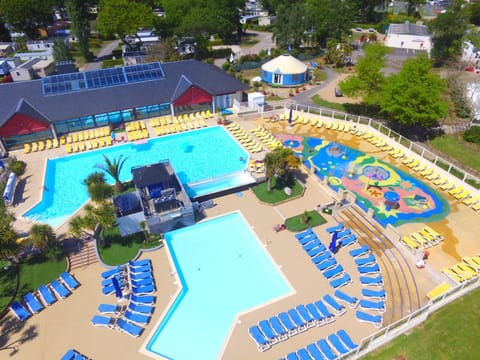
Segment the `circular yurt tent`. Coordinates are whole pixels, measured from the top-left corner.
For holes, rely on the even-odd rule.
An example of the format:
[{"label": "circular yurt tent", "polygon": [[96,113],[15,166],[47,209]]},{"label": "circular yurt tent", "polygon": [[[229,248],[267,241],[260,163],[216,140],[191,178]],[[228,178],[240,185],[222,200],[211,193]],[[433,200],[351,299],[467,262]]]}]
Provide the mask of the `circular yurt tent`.
[{"label": "circular yurt tent", "polygon": [[261,76],[263,81],[268,84],[282,86],[286,87],[302,85],[308,80],[308,66],[289,54],[283,54],[273,59],[262,65],[262,72]]}]

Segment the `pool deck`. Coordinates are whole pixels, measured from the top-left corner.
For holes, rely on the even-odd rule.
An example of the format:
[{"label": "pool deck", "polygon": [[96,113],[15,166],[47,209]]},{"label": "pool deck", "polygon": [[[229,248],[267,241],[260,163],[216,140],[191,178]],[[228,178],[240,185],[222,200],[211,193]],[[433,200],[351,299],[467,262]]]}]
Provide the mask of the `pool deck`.
[{"label": "pool deck", "polygon": [[[321,273],[311,263],[291,233],[287,231],[275,232],[272,228],[287,218],[315,208],[319,204],[331,201],[330,191],[313,176],[307,176],[306,181],[306,191],[303,197],[273,207],[260,203],[251,191],[244,191],[241,195],[233,194],[214,199],[216,206],[206,211],[209,218],[230,212],[240,210],[295,290],[295,294],[274,303],[241,315],[233,323],[229,340],[224,349],[223,359],[277,359],[288,353],[326,336],[342,328],[346,330],[357,344],[364,337],[376,331],[373,325],[358,322],[354,317],[354,311],[350,309],[332,324],[313,328],[273,347],[264,353],[259,353],[246,329],[258,321],[302,303],[313,301],[333,291]],[[157,300],[152,320],[141,337],[135,339],[118,331],[91,326],[90,321],[100,303],[117,303],[113,295],[106,297],[101,294],[100,273],[106,270],[97,263],[72,272],[82,285],[69,298],[61,300],[22,323],[9,314],[0,321],[0,343],[4,356],[13,359],[59,359],[70,347],[93,359],[148,359],[138,351],[159,320],[177,289],[175,271],[171,268],[165,248],[141,256],[152,260],[157,287]],[[451,207],[450,215],[444,220],[429,224],[447,237],[442,243],[429,249],[430,255],[426,270],[415,269],[414,264],[418,257],[413,255],[401,244],[397,244],[397,249],[409,263],[415,279],[422,306],[426,303],[426,293],[446,278],[438,272],[444,267],[453,265],[463,257],[480,253],[476,235],[480,230],[479,214],[443,192]],[[21,215],[40,200],[46,156],[53,157],[64,155],[64,148],[24,155],[22,150],[13,154],[19,159],[28,162],[27,171],[19,185],[21,199],[15,198],[16,207],[11,208],[17,216],[16,228],[20,231],[28,231],[32,224],[21,219]],[[401,162],[367,142],[350,134],[302,125],[289,129],[286,122],[264,124],[275,133],[295,133],[301,135],[315,136],[344,143],[409,171]],[[353,261],[344,249],[335,256],[355,281],[345,291],[360,298],[360,286]],[[328,242],[324,229],[337,222],[330,216],[324,215],[329,223],[314,229],[321,239]],[[424,224],[406,224],[397,228],[404,234],[419,230]],[[250,121],[238,120],[243,127],[250,129],[262,123],[260,120]],[[67,234],[67,225],[56,229],[58,235]],[[198,355],[192,348],[192,358]],[[211,126],[215,120],[209,120]]]}]

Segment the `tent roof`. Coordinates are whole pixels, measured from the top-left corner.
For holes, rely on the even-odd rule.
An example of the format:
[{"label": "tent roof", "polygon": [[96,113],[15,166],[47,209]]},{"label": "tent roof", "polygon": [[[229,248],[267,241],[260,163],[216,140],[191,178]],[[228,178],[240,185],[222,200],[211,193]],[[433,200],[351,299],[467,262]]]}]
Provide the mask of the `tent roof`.
[{"label": "tent roof", "polygon": [[289,54],[284,54],[277,57],[262,65],[262,70],[270,72],[275,72],[279,71],[283,74],[297,74],[306,72],[308,66]]}]

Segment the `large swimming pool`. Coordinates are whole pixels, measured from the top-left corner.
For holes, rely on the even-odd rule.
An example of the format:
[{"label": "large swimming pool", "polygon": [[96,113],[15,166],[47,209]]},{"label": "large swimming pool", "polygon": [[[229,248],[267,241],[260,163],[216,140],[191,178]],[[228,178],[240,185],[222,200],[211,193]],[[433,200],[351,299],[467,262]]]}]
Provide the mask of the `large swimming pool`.
[{"label": "large swimming pool", "polygon": [[[26,217],[57,227],[64,222],[88,200],[88,194],[83,182],[92,172],[100,171],[95,165],[104,163],[103,154],[112,160],[122,155],[127,158],[121,174],[121,181],[131,180],[132,176],[130,171],[132,167],[155,163],[165,159],[169,159],[180,180],[185,187],[190,196],[199,196],[245,184],[244,170],[248,161],[248,154],[231,136],[223,127],[217,126],[203,129],[132,143],[96,150],[59,158],[47,160],[42,201],[23,215]],[[113,184],[113,180],[106,174],[106,180]]]},{"label": "large swimming pool", "polygon": [[277,269],[275,265],[240,213],[236,212],[166,234],[166,242],[183,287],[182,291],[162,321],[147,345],[147,350],[163,357],[176,360],[191,359],[217,359],[237,314],[291,293],[292,289]]}]

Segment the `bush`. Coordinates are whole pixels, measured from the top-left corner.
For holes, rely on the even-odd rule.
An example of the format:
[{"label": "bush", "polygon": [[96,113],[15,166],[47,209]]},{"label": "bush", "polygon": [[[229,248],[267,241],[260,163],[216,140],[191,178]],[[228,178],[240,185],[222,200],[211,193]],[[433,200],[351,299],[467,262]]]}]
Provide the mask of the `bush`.
[{"label": "bush", "polygon": [[476,145],[480,145],[480,126],[471,126],[470,128],[463,133],[463,139],[468,142],[478,144]]},{"label": "bush", "polygon": [[9,165],[9,169],[17,176],[20,176],[24,174],[25,173],[26,163],[22,161],[15,160]]},{"label": "bush", "polygon": [[229,58],[232,52],[233,51],[229,48],[219,48],[221,49],[216,49],[209,51],[209,53],[210,57],[217,58]]}]

